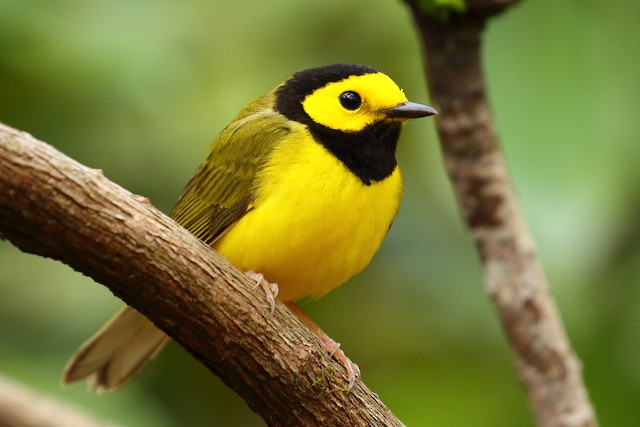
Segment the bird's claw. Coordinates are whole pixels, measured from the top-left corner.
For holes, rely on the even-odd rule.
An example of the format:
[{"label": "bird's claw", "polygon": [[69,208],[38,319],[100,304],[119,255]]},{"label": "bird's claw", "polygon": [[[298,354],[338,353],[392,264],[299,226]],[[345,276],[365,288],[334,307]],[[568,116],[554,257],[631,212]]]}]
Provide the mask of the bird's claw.
[{"label": "bird's claw", "polygon": [[327,335],[325,332],[294,303],[289,301],[285,303],[292,313],[296,315],[304,324],[308,326],[313,333],[317,336],[330,356],[333,357],[341,363],[347,371],[347,380],[348,382],[347,391],[350,391],[353,387],[357,377],[362,376],[358,366],[350,360],[340,348],[340,344]]},{"label": "bird's claw", "polygon": [[263,290],[270,305],[270,312],[272,316],[275,309],[275,298],[277,297],[279,290],[278,283],[271,283],[266,280],[262,274],[253,271],[249,271],[244,274],[256,281],[255,287],[260,286]]},{"label": "bird's claw", "polygon": [[343,365],[347,371],[347,379],[348,383],[347,387],[347,391],[351,390],[355,384],[356,378],[361,376],[360,370],[357,364],[353,363],[340,348],[340,344],[324,334],[324,336],[320,337],[326,349],[329,353],[331,357],[333,357]]}]

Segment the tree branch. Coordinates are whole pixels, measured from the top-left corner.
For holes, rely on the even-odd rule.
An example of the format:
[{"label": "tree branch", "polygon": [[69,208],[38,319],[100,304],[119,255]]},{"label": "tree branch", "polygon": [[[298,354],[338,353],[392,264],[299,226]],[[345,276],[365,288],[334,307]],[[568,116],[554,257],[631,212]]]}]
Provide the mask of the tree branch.
[{"label": "tree branch", "polygon": [[464,12],[452,10],[427,11],[423,8],[429,1],[407,0],[421,35],[426,63],[426,73],[432,99],[440,113],[436,120],[447,170],[457,195],[458,201],[476,245],[484,267],[486,288],[500,317],[538,425],[548,427],[597,426],[597,420],[581,378],[581,366],[570,346],[555,304],[552,298],[530,234],[525,225],[500,149],[485,88],[480,59],[481,35],[488,17],[501,11],[518,0],[464,0]]},{"label": "tree branch", "polygon": [[169,218],[151,206],[145,198],[134,195],[106,179],[100,170],[87,168],[27,134],[0,124],[0,236],[24,251],[59,260],[108,287],[113,293],[145,315],[184,347],[246,401],[251,408],[273,426],[349,425],[354,426],[398,426],[403,425],[361,381],[346,393],[345,369],[330,357],[312,333],[279,302],[272,316],[262,291],[254,288],[253,283],[223,258]]},{"label": "tree branch", "polygon": [[99,421],[92,419],[75,408],[64,405],[51,398],[42,395],[33,391],[18,383],[0,375],[0,426],[5,427],[119,427],[111,422]]}]

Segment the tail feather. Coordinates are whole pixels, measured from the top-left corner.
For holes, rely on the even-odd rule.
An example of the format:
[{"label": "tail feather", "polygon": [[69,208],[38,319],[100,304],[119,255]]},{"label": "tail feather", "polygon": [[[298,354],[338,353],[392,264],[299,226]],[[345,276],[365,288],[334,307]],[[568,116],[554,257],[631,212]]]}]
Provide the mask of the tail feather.
[{"label": "tail feather", "polygon": [[91,338],[82,345],[72,356],[66,366],[63,374],[62,383],[67,384],[87,378],[89,388],[99,391],[108,391],[113,390],[135,377],[157,354],[164,346],[168,339],[166,335],[158,329],[145,317],[131,307],[126,306],[121,310]]}]

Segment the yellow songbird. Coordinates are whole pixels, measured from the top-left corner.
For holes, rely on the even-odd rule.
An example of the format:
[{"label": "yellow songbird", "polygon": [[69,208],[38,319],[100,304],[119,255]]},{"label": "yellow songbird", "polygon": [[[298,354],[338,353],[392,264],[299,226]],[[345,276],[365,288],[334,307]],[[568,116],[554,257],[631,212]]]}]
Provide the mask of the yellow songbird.
[{"label": "yellow songbird", "polygon": [[[402,193],[402,178],[394,156],[402,123],[407,119],[437,114],[433,108],[408,101],[403,91],[386,75],[371,67],[352,64],[336,64],[298,72],[269,93],[247,104],[212,143],[203,161],[181,194],[170,216],[262,284],[272,304],[274,296],[285,303],[318,335],[328,349],[347,369],[350,388],[360,371],[331,340],[292,302],[302,298],[318,298],[335,288],[366,267],[381,243],[397,213]],[[65,369],[63,383],[69,383],[88,377],[95,390],[113,390],[139,373],[167,342],[168,337],[142,315],[130,307],[124,307],[116,316],[75,352]]]}]

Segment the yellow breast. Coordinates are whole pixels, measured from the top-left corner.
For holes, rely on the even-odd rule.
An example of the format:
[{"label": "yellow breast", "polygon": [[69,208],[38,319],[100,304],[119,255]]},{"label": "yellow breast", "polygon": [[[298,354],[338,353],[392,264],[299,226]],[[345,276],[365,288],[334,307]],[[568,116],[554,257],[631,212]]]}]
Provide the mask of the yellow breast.
[{"label": "yellow breast", "polygon": [[398,210],[402,191],[401,173],[397,167],[389,177],[366,186],[337,159],[307,134],[301,126],[278,145],[256,178],[257,197],[251,210],[229,229],[213,246],[239,268],[262,273],[268,281],[278,283],[280,291],[278,298],[284,301],[295,300],[306,297],[317,298],[335,288],[366,267],[386,234]]}]

